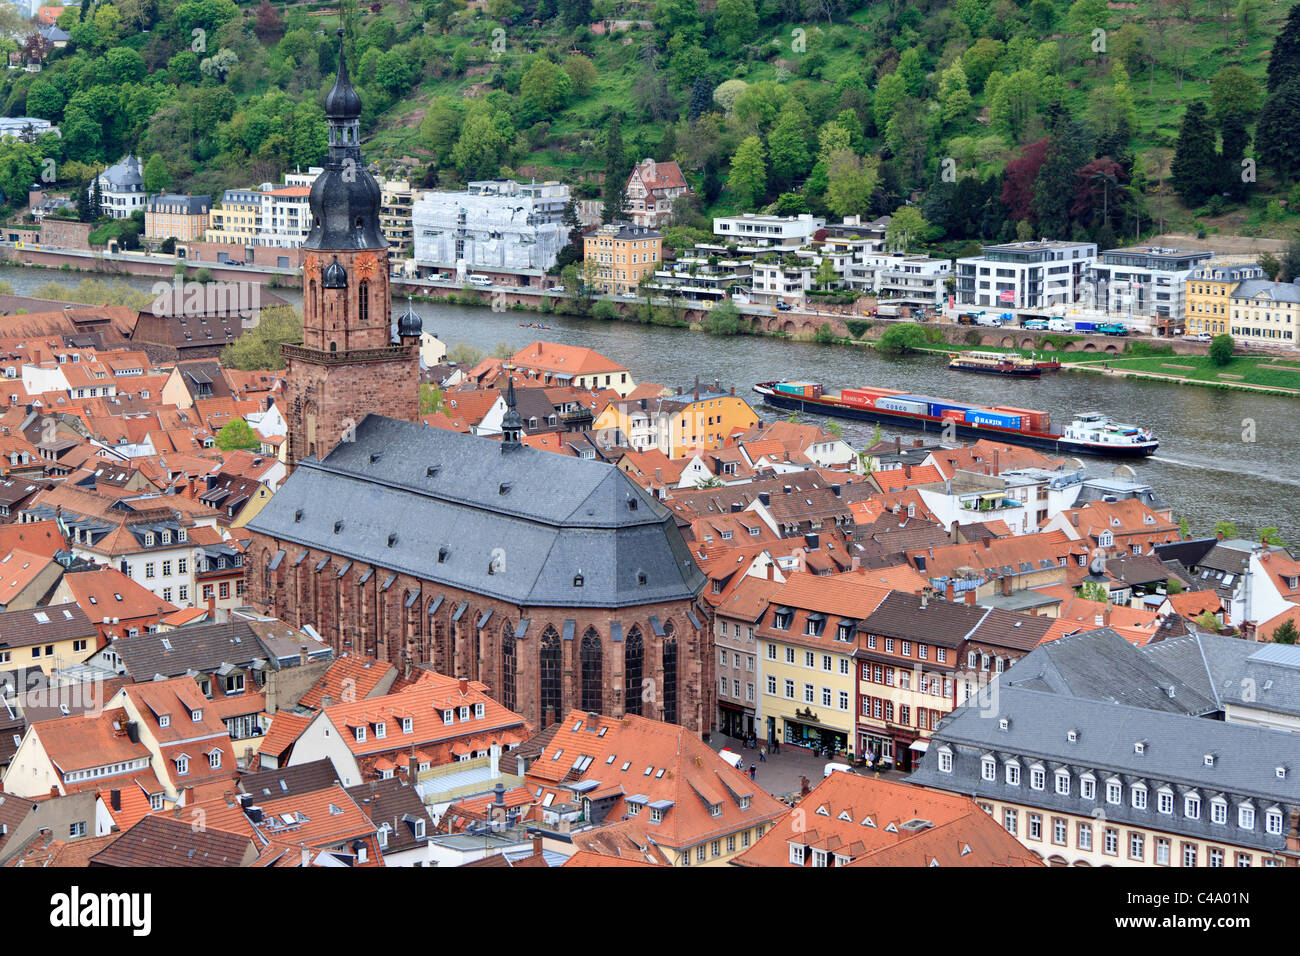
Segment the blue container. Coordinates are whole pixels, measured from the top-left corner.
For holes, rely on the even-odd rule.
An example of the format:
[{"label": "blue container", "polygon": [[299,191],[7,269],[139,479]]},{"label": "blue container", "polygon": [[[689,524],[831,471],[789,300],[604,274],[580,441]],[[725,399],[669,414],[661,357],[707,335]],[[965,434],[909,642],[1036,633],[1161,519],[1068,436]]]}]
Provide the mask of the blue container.
[{"label": "blue container", "polygon": [[966,418],[967,422],[974,425],[989,425],[1012,429],[1021,429],[1021,416],[989,411],[975,410],[967,413]]},{"label": "blue container", "polygon": [[1085,332],[1096,331],[1097,327],[1097,323],[1093,322],[1084,322],[1076,321],[1074,324],[1075,331]]},{"label": "blue container", "polygon": [[934,417],[940,417],[945,410],[968,411],[977,407],[964,403],[940,402],[929,403],[929,414]]}]

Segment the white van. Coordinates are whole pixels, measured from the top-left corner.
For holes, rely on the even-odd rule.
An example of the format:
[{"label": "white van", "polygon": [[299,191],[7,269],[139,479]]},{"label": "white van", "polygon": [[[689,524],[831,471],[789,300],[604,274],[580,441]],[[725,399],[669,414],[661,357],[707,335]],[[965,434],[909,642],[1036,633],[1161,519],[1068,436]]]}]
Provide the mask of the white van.
[{"label": "white van", "polygon": [[1048,330],[1054,332],[1073,332],[1073,327],[1071,322],[1061,319],[1052,319],[1048,321]]},{"label": "white van", "polygon": [[469,282],[475,286],[484,287],[492,286],[492,280],[487,276],[479,274],[472,274],[467,277]]},{"label": "white van", "polygon": [[824,768],[824,778],[828,777],[834,772],[838,771],[852,773],[853,771],[851,765],[844,763],[832,762],[826,764]]},{"label": "white van", "polygon": [[1000,317],[989,315],[979,315],[976,320],[976,324],[980,326],[997,327],[1002,327],[1003,323]]}]

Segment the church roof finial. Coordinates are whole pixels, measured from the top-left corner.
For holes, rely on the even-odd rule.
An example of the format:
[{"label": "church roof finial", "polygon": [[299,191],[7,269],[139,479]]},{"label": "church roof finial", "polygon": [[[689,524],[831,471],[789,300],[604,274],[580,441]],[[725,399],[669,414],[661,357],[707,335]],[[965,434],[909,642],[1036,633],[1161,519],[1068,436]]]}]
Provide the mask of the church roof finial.
[{"label": "church roof finial", "polygon": [[358,118],[361,113],[361,104],[359,96],[351,84],[344,53],[344,31],[341,26],[337,32],[340,40],[338,55],[338,68],[335,83],[326,98],[325,109],[327,116],[332,119],[343,119]]}]

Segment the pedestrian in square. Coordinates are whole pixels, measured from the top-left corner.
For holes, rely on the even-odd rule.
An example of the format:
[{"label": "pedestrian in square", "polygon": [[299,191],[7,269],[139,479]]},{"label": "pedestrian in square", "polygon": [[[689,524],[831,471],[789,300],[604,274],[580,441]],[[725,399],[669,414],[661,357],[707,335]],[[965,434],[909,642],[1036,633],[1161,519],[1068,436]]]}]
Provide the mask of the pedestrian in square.
[{"label": "pedestrian in square", "polygon": [[766,750],[765,746],[761,745],[759,747],[759,756],[760,762],[766,762]]},{"label": "pedestrian in square", "polygon": [[749,776],[751,781],[755,780],[756,772],[756,765],[751,763],[749,769]]}]

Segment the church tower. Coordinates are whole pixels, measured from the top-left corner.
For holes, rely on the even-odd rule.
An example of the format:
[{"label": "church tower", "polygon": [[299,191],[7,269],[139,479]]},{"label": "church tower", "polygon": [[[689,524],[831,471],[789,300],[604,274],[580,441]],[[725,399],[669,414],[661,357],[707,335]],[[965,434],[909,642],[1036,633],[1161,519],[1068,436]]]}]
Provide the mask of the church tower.
[{"label": "church tower", "polygon": [[380,186],[366,170],[359,145],[361,102],[350,82],[340,38],[338,74],[326,101],[329,152],[325,168],[311,186],[309,202],[314,224],[303,246],[303,343],[282,346],[287,369],[288,470],[304,457],[325,457],[369,412],[412,422],[418,418],[419,348],[420,329],[413,322],[390,323],[389,250],[379,226]]}]

